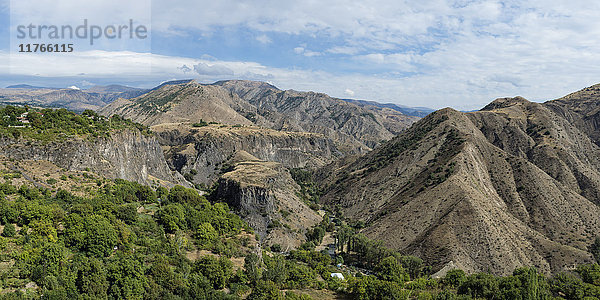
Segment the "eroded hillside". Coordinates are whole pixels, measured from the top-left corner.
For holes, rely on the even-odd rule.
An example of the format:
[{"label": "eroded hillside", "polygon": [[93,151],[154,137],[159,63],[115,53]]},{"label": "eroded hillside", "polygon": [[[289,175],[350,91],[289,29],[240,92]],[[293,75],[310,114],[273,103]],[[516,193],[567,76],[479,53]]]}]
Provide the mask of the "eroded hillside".
[{"label": "eroded hillside", "polygon": [[600,150],[587,135],[567,120],[541,104],[532,103],[521,98],[497,99],[480,112],[464,113],[446,109],[431,114],[394,139],[354,162],[328,172],[331,183],[323,199],[333,205],[339,205],[345,216],[367,222],[366,234],[395,248],[424,258],[440,268],[451,261],[460,268],[471,272],[488,270],[505,275],[521,265],[532,265],[546,272],[558,272],[578,263],[593,261],[587,249],[600,229],[600,210],[597,204],[598,180],[599,176],[598,157]]}]

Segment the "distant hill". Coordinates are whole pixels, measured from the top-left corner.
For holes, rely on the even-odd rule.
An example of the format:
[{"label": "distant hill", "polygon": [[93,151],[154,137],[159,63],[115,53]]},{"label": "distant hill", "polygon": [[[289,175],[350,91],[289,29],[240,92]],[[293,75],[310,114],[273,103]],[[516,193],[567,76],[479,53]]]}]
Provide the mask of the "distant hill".
[{"label": "distant hill", "polygon": [[270,84],[262,82],[250,81],[231,80],[218,82],[214,84],[222,87],[232,92],[258,109],[257,113],[272,123],[273,129],[282,130],[304,131],[320,133],[331,137],[335,140],[352,142],[356,140],[367,148],[373,148],[382,141],[390,139],[420,118],[403,114],[395,110],[368,105],[359,106],[322,93],[308,92],[302,92],[291,90],[282,91]]},{"label": "distant hill", "polygon": [[94,86],[90,88],[85,90],[86,92],[93,93],[114,93],[133,92],[140,92],[140,93],[145,91],[145,89],[136,88],[127,86],[119,85],[113,84],[115,85],[99,86]]},{"label": "distant hill", "polygon": [[12,85],[5,87],[8,89],[56,89],[54,88],[44,87],[34,86],[26,84],[18,84],[16,85]]},{"label": "distant hill", "polygon": [[75,111],[82,111],[86,109],[96,110],[119,98],[129,98],[136,97],[144,93],[146,90],[119,85],[96,86],[86,90],[67,88],[63,89],[57,88],[38,87],[24,84],[10,86],[4,89],[0,89],[0,96],[1,104],[28,105],[44,107],[66,108]]},{"label": "distant hill", "polygon": [[156,90],[165,86],[185,84],[190,83],[195,81],[192,79],[185,79],[183,80],[178,80],[168,81],[164,82],[157,86],[147,91],[150,92]]},{"label": "distant hill", "polygon": [[435,110],[430,108],[422,107],[411,107],[389,103],[381,103],[373,101],[362,100],[348,99],[341,99],[361,106],[369,105],[370,106],[374,106],[382,108],[389,108],[400,112],[403,114],[410,116],[414,116],[422,118]]}]

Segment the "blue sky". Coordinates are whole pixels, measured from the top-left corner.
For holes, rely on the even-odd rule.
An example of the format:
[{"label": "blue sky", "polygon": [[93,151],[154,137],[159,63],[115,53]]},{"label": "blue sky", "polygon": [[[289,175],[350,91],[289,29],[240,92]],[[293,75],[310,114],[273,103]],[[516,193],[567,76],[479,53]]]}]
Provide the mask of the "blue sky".
[{"label": "blue sky", "polygon": [[[449,106],[464,110],[477,109],[498,97],[521,95],[535,101],[554,99],[600,81],[600,3],[585,1],[449,1],[441,0],[419,1],[337,1],[273,1],[135,0],[131,1],[21,0],[0,0],[0,86],[18,83],[58,86],[76,85],[83,88],[96,84],[119,83],[148,88],[166,80],[192,78],[204,83],[227,79],[247,79],[267,81],[283,89],[309,90],[328,93],[333,96],[436,108]],[[75,53],[62,55],[16,54],[15,29],[10,26],[9,15],[13,25],[33,22],[39,24],[80,24],[85,17],[100,25],[118,24],[132,18],[151,28],[151,38],[143,41],[123,41],[121,45],[106,39],[91,47],[78,41]]]}]

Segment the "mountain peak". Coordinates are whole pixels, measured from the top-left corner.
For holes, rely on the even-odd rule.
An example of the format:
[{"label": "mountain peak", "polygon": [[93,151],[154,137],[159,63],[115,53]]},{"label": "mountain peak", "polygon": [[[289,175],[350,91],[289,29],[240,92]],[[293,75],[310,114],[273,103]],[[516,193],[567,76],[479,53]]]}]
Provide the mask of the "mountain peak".
[{"label": "mountain peak", "polygon": [[242,80],[224,80],[222,81],[218,81],[212,84],[213,85],[221,86],[226,87],[231,87],[236,86],[246,88],[269,89],[279,90],[277,87],[269,83],[260,81]]},{"label": "mountain peak", "polygon": [[512,97],[498,98],[493,101],[480,110],[482,111],[486,111],[510,107],[516,105],[526,105],[532,103],[526,99],[525,98],[520,96],[515,96],[517,97]]}]

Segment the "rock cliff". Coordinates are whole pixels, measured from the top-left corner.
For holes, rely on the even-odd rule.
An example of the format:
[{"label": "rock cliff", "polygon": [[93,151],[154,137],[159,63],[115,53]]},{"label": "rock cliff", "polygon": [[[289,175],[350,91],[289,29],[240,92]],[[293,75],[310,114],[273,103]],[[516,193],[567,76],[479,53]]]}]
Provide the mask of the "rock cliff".
[{"label": "rock cliff", "polygon": [[285,168],[280,163],[260,161],[245,154],[243,159],[252,159],[236,163],[234,169],[222,175],[218,182],[218,187],[216,191],[216,198],[226,200],[259,235],[265,245],[280,244],[284,251],[298,247],[305,239],[306,230],[321,221],[321,217],[298,198],[299,188]]},{"label": "rock cliff", "polygon": [[256,127],[242,126],[232,126],[213,124],[201,127],[194,127],[189,124],[177,123],[179,124],[164,124],[153,126],[152,130],[156,133],[158,140],[163,147],[167,161],[171,168],[189,176],[196,183],[209,183],[213,181],[231,165],[231,160],[237,152],[244,151],[261,160],[277,162],[288,168],[321,167],[342,155],[335,145],[333,141],[319,134],[300,132],[285,132]]},{"label": "rock cliff", "polygon": [[46,142],[18,139],[5,138],[0,139],[0,155],[19,160],[43,160],[52,162],[59,166],[68,170],[79,171],[87,169],[109,178],[120,178],[146,184],[150,184],[157,180],[166,185],[179,184],[186,184],[181,176],[172,172],[166,164],[162,150],[156,139],[151,136],[147,136],[138,131],[130,130],[124,130],[111,133],[110,137],[90,138],[73,137],[62,141]]}]

